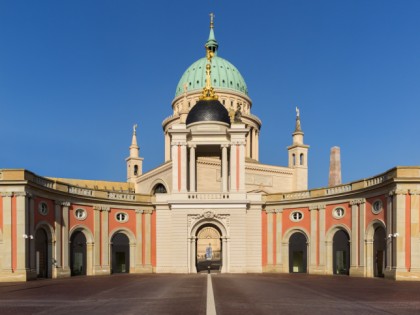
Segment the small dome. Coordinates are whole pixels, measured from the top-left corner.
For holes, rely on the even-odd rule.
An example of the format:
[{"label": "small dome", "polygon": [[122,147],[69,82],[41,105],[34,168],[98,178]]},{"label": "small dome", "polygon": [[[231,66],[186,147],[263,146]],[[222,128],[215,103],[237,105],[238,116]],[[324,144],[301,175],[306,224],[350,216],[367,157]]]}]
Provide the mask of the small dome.
[{"label": "small dome", "polygon": [[230,121],[229,115],[227,110],[219,101],[214,99],[215,100],[202,100],[198,101],[188,114],[186,121],[186,125],[188,125],[197,122],[201,122],[205,121],[210,122],[210,121],[221,122],[225,123],[229,125]]}]

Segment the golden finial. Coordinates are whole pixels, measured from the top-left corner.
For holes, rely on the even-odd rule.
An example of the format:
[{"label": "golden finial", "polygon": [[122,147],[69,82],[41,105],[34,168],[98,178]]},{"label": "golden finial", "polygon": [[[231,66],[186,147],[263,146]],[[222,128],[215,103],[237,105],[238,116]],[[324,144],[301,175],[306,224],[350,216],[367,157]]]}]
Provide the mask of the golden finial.
[{"label": "golden finial", "polygon": [[214,17],[215,17],[214,13],[210,13],[210,28],[213,29],[214,27]]},{"label": "golden finial", "polygon": [[206,100],[217,99],[217,95],[216,97],[213,87],[211,85],[211,62],[214,55],[214,52],[208,47],[206,47],[206,57],[208,61],[206,65],[206,83],[204,88],[203,89],[202,94],[199,99],[201,100],[206,99]]}]

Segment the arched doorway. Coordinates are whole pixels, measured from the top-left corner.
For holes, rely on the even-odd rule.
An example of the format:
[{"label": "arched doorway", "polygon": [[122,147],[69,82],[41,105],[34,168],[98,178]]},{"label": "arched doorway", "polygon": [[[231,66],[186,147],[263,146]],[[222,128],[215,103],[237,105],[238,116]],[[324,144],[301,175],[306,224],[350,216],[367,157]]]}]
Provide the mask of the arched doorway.
[{"label": "arched doorway", "polygon": [[220,271],[222,266],[222,248],[221,233],[218,228],[212,225],[205,225],[197,232],[196,245],[196,264],[197,272],[208,270],[215,270]]},{"label": "arched doorway", "polygon": [[350,263],[350,245],[348,233],[341,229],[334,234],[333,241],[333,273],[340,275],[349,275]]},{"label": "arched doorway", "polygon": [[375,277],[384,277],[384,273],[383,272],[385,268],[386,262],[386,233],[385,229],[381,226],[380,226],[375,229],[374,236],[374,248],[373,252],[374,274]]},{"label": "arched doorway", "polygon": [[112,273],[128,273],[130,269],[130,263],[129,238],[125,234],[121,233],[116,233],[111,240]]},{"label": "arched doorway", "polygon": [[291,235],[289,242],[289,273],[307,273],[307,239],[305,235],[300,232],[296,232]]},{"label": "arched doorway", "polygon": [[51,259],[48,252],[48,237],[46,232],[43,228],[39,228],[36,232],[35,237],[35,244],[36,266],[37,278],[48,278],[50,275],[50,263]]},{"label": "arched doorway", "polygon": [[70,247],[70,261],[71,275],[74,276],[82,275],[86,275],[87,265],[87,253],[86,238],[83,232],[79,231],[75,231],[71,237],[70,242],[71,242]]}]

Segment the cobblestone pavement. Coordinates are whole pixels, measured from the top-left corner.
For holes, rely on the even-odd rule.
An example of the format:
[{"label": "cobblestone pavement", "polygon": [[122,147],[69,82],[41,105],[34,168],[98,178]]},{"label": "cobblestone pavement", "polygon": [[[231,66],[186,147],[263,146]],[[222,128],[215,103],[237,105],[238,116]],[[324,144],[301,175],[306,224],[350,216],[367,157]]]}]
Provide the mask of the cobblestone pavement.
[{"label": "cobblestone pavement", "polygon": [[[262,274],[232,275],[212,274],[211,278],[217,315],[254,314],[379,314],[420,314],[420,282],[398,282],[382,279],[368,279],[339,276],[318,276],[295,274]],[[149,314],[206,314],[207,292],[207,275],[119,275],[92,277],[76,277],[65,279],[31,281],[26,283],[0,283],[0,314]]]}]

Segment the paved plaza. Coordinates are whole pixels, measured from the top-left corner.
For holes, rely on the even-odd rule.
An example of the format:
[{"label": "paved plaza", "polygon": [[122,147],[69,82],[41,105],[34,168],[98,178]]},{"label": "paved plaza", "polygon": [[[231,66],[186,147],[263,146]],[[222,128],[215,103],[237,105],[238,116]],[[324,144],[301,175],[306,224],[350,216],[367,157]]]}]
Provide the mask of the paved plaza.
[{"label": "paved plaza", "polygon": [[[341,314],[420,314],[420,282],[398,282],[381,279],[352,278],[343,276],[317,276],[298,274],[262,274],[232,275],[212,274],[210,278],[207,274],[189,275],[132,275],[128,274],[96,277],[78,277],[55,280],[40,280],[23,283],[0,283],[0,314],[215,314]],[[210,306],[213,300],[215,307]]]}]

